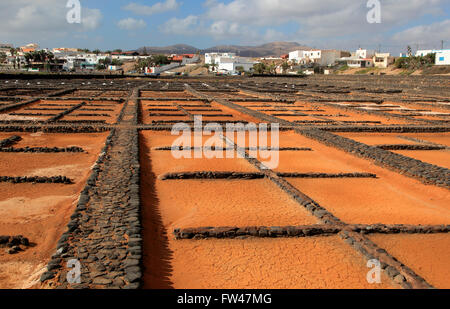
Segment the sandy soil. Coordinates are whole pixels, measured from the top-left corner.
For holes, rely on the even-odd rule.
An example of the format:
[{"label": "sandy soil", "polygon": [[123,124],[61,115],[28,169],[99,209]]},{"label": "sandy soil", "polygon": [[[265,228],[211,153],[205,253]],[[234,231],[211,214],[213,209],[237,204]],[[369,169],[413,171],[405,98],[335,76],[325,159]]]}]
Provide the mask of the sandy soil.
[{"label": "sandy soil", "polygon": [[0,114],[0,121],[14,121],[21,120],[34,121],[45,120],[46,118],[47,117],[31,116],[17,116],[5,114]]},{"label": "sandy soil", "polygon": [[[401,134],[395,133],[335,133],[338,135],[355,140],[356,141],[369,145],[393,144],[408,144],[415,145],[420,143],[412,141],[407,140],[400,138]],[[417,135],[414,135],[415,138],[418,138]]]},{"label": "sandy soil", "polygon": [[373,224],[377,223],[392,224],[450,224],[450,206],[448,202],[450,194],[447,190],[435,187],[416,184],[405,177],[392,175],[391,180],[380,174],[380,179],[288,179],[288,181],[346,223],[352,223]]},{"label": "sandy soil", "polygon": [[64,95],[61,97],[91,97],[96,96],[101,93],[101,91],[87,90],[75,90],[75,91]]},{"label": "sandy soil", "polygon": [[445,145],[450,147],[450,133],[444,133],[440,134],[434,133],[432,134],[405,134],[405,136],[410,136],[419,139],[438,144]]},{"label": "sandy soil", "polygon": [[[340,114],[348,116],[346,117],[326,117],[326,118],[345,121],[380,121],[383,125],[394,124],[406,124],[407,122],[401,119],[374,115],[371,115],[363,113],[359,113],[347,110],[343,110],[338,108],[334,108],[327,106],[320,105],[303,102],[297,102],[300,104],[305,106],[305,109],[312,109],[319,106],[321,110],[325,110],[320,113],[327,114]],[[340,103],[336,103],[336,105],[358,105],[358,103],[347,103],[344,102]]]},{"label": "sandy soil", "polygon": [[[145,288],[165,288],[169,287],[178,288],[248,289],[283,288],[287,289],[306,288],[330,288],[334,289],[343,288],[359,289],[366,288],[393,288],[389,279],[383,275],[381,285],[371,285],[367,283],[366,277],[368,270],[365,264],[365,260],[347,245],[336,237],[320,238],[282,239],[209,240],[193,241],[179,241],[169,240],[167,244],[168,254],[162,262],[157,256],[146,256],[146,269],[144,278]],[[149,252],[153,247],[149,244]]]},{"label": "sandy soil", "polygon": [[168,230],[172,231],[176,228],[198,227],[205,226],[248,226],[257,225],[274,226],[314,224],[318,221],[309,214],[289,197],[268,180],[258,180],[246,181],[242,180],[230,181],[217,180],[211,181],[196,180],[192,181],[165,181],[156,183],[156,190],[160,202],[159,207],[164,221]]},{"label": "sandy soil", "polygon": [[175,121],[183,123],[190,121],[190,118],[187,116],[167,117],[169,116],[149,116],[144,114],[142,118],[143,118],[143,123],[146,124],[151,124],[153,120],[154,121]]},{"label": "sandy soil", "polygon": [[276,171],[283,172],[294,172],[307,173],[311,172],[318,173],[339,173],[362,172],[366,172],[366,170],[357,169],[357,168],[351,165],[350,160],[343,160],[339,157],[335,157],[336,153],[332,150],[328,153],[318,151],[313,148],[313,151],[283,151],[279,153],[279,163],[278,168],[273,169]]},{"label": "sandy soil", "polygon": [[18,135],[23,139],[13,146],[14,148],[27,147],[62,147],[66,147],[77,146],[82,148],[89,153],[95,149],[97,149],[97,143],[104,138],[104,133],[80,134],[72,134],[50,133],[45,133],[41,132],[31,133],[22,132],[18,133],[6,133],[0,132],[0,139],[4,139],[14,135]]},{"label": "sandy soil", "polygon": [[237,153],[234,152],[235,159],[228,159],[225,152],[217,152],[213,151],[204,153],[212,156],[219,155],[223,155],[223,159],[216,158],[208,159],[205,158],[201,159],[194,159],[194,153],[190,151],[183,152],[183,154],[193,157],[186,159],[185,158],[177,159],[173,158],[170,151],[155,151],[151,152],[152,161],[153,160],[159,163],[153,167],[155,174],[159,176],[163,174],[168,173],[195,171],[219,171],[226,172],[224,171],[247,172],[257,172],[258,170],[247,162],[244,158],[237,158]]},{"label": "sandy soil", "polygon": [[371,235],[369,238],[399,259],[403,263],[409,266],[415,272],[436,288],[445,289],[450,289],[450,270],[448,263],[450,260],[450,234],[436,234],[432,235]]},{"label": "sandy soil", "polygon": [[[11,158],[5,153],[0,154],[0,175],[7,171],[21,176],[26,172],[35,173],[47,176],[53,176],[60,171],[67,172],[66,176],[74,176],[76,183],[72,185],[46,184],[18,184],[0,183],[0,235],[24,235],[34,245],[25,251],[11,256],[0,249],[0,288],[28,288],[37,283],[50,257],[54,252],[56,244],[60,236],[64,231],[78,199],[79,193],[81,191],[106,137],[108,133],[71,135],[59,134],[34,134],[37,141],[33,141],[31,134],[23,134],[25,139],[19,143],[30,145],[51,146],[62,146],[76,145],[89,150],[89,154],[76,155],[66,159],[62,159],[61,154],[54,154],[49,156],[41,154],[26,155],[16,154],[16,158]],[[49,144],[44,143],[48,136]]]},{"label": "sandy soil", "polygon": [[[437,107],[439,106],[434,105],[426,106],[426,107],[422,105],[411,103],[389,101],[385,101],[381,106],[386,105],[395,105],[402,106],[400,107],[411,109],[414,113],[414,110],[428,110],[435,113],[448,113],[449,111],[448,109]],[[425,112],[423,113],[427,113],[429,112]]]},{"label": "sandy soil", "polygon": [[164,98],[168,97],[179,98],[194,98],[194,96],[189,93],[185,91],[181,92],[177,92],[161,91],[162,92],[156,91],[141,91],[141,97],[156,98]]},{"label": "sandy soil", "polygon": [[418,151],[404,150],[406,151],[393,151],[393,152],[419,160],[424,162],[429,163],[447,168],[450,168],[450,151],[448,150]]}]

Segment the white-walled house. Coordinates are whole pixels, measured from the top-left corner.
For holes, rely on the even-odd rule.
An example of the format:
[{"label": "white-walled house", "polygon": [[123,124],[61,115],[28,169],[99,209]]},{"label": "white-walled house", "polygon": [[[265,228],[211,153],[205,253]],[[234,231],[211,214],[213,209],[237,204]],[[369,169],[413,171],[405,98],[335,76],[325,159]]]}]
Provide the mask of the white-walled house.
[{"label": "white-walled house", "polygon": [[420,50],[416,51],[416,52],[415,56],[418,57],[420,56],[423,57],[429,54],[433,53],[433,50]]},{"label": "white-walled house", "polygon": [[368,51],[365,49],[360,49],[362,48],[358,49],[355,53],[355,57],[357,58],[364,59],[368,58]]},{"label": "white-walled house", "polygon": [[217,64],[219,59],[222,58],[232,58],[236,57],[236,54],[234,53],[205,53],[205,64]]},{"label": "white-walled house", "polygon": [[254,68],[253,67],[257,62],[253,61],[251,58],[243,57],[235,57],[231,58],[227,57],[222,57],[218,59],[216,59],[218,65],[217,70],[218,72],[228,74],[235,74],[239,72],[237,68],[242,67],[244,71],[250,71]]},{"label": "white-walled house", "polygon": [[335,63],[337,59],[341,58],[341,52],[337,50],[298,50],[289,53],[289,61],[295,61],[296,64],[300,64],[316,63],[325,66],[331,65]]},{"label": "white-walled house", "polygon": [[322,50],[321,53],[321,57],[318,61],[319,64],[323,66],[327,66],[335,64],[337,60],[341,57],[341,51],[335,50]]},{"label": "white-walled house", "polygon": [[435,64],[438,65],[450,65],[450,49],[446,49],[448,50],[439,50],[435,51],[436,53],[436,57]]},{"label": "white-walled house", "polygon": [[322,50],[296,50],[296,51],[290,52],[289,55],[289,60],[291,61],[295,61],[296,64],[306,64],[312,62],[317,62],[317,60],[321,59]]},{"label": "white-walled house", "polygon": [[373,63],[375,67],[382,68],[386,68],[390,65],[394,63],[394,57],[391,57],[390,53],[376,53],[374,57],[373,58]]},{"label": "white-walled house", "polygon": [[104,60],[108,56],[104,54],[103,55],[89,54],[74,52],[62,52],[55,54],[57,59],[64,59],[65,61],[64,66],[63,64],[63,69],[67,70],[71,70],[79,68],[88,69],[94,69],[96,65],[98,65],[100,60]]},{"label": "white-walled house", "polygon": [[341,61],[345,61],[348,66],[348,67],[355,68],[364,68],[373,67],[374,65],[373,60],[372,58],[368,58],[364,59],[355,57],[345,57],[338,59]]},{"label": "white-walled house", "polygon": [[441,50],[418,50],[415,55],[418,56],[422,56],[422,57],[432,53],[436,54],[435,65],[450,65],[450,49],[443,49]]}]

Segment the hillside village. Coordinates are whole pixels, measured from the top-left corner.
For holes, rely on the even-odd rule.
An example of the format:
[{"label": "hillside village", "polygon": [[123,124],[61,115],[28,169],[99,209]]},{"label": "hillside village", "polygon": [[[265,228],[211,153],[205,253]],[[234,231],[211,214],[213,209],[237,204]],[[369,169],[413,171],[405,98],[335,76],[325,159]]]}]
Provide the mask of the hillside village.
[{"label": "hillside village", "polygon": [[[394,74],[419,74],[424,72],[450,74],[450,49],[430,50],[418,50],[413,52],[409,45],[406,53],[402,53],[398,56],[392,55],[388,52],[376,51],[361,48],[352,52],[337,50],[324,50],[298,46],[299,50],[292,47],[284,55],[281,47],[274,54],[257,57],[241,56],[236,47],[229,47],[230,51],[195,50],[195,53],[166,53],[170,50],[160,49],[162,53],[156,53],[151,48],[149,53],[146,47],[131,51],[116,50],[110,51],[91,50],[74,48],[40,48],[38,44],[32,43],[19,47],[15,47],[11,44],[0,44],[0,71],[13,72],[41,72],[118,74],[153,75],[243,75],[247,74],[268,75],[296,75],[331,74]],[[266,50],[262,52],[267,54],[271,50]],[[245,55],[253,52],[246,50]]]}]

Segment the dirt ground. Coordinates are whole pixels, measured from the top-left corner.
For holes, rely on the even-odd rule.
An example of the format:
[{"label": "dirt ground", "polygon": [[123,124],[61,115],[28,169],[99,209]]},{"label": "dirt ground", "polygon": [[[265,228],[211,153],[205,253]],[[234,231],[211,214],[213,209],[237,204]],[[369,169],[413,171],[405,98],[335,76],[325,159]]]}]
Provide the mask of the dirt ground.
[{"label": "dirt ground", "polygon": [[[0,288],[28,288],[37,283],[55,249],[57,242],[64,231],[77,203],[80,191],[83,189],[85,182],[106,138],[107,133],[97,134],[82,134],[78,135],[62,134],[27,133],[15,135],[23,136],[23,140],[16,147],[34,146],[61,147],[78,146],[84,148],[88,153],[76,154],[19,154],[0,153],[0,174],[7,176],[56,176],[61,174],[74,179],[74,185],[46,184],[20,184],[0,183],[0,235],[22,235],[30,240],[32,246],[26,250],[13,255],[7,254],[4,248],[0,248]],[[14,135],[1,133],[0,139],[7,135]]]},{"label": "dirt ground", "polygon": [[447,266],[450,259],[450,235],[446,234],[437,234],[435,235],[373,235],[369,238],[387,250],[387,251],[395,256],[403,263],[409,266],[418,274],[423,277],[435,287],[442,289],[446,289],[450,288],[450,268]]}]

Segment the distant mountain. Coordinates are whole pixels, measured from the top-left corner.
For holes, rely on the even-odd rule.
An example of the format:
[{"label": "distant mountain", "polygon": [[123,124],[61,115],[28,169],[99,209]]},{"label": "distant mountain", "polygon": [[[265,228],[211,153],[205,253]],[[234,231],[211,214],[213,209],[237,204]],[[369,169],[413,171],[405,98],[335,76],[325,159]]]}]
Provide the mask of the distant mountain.
[{"label": "distant mountain", "polygon": [[150,54],[155,54],[159,53],[166,54],[199,53],[203,54],[213,52],[232,52],[244,57],[257,57],[278,56],[300,49],[312,49],[295,42],[273,42],[257,46],[222,45],[216,46],[201,50],[189,45],[181,44],[163,47],[142,47],[137,50],[140,54],[145,51]]},{"label": "distant mountain", "polygon": [[291,42],[272,42],[274,43],[269,43],[258,46],[248,46],[226,45],[222,45],[213,47],[203,50],[203,52],[227,52],[225,51],[233,52],[241,56],[246,57],[255,57],[278,56],[288,53],[295,50],[302,49],[310,49],[310,47],[300,45],[299,43]]},{"label": "distant mountain", "polygon": [[161,47],[147,47],[147,46],[137,49],[138,52],[142,54],[142,53],[146,52],[150,54],[181,54],[185,53],[186,54],[199,52],[200,50],[192,46],[184,44],[178,44],[169,46]]}]

